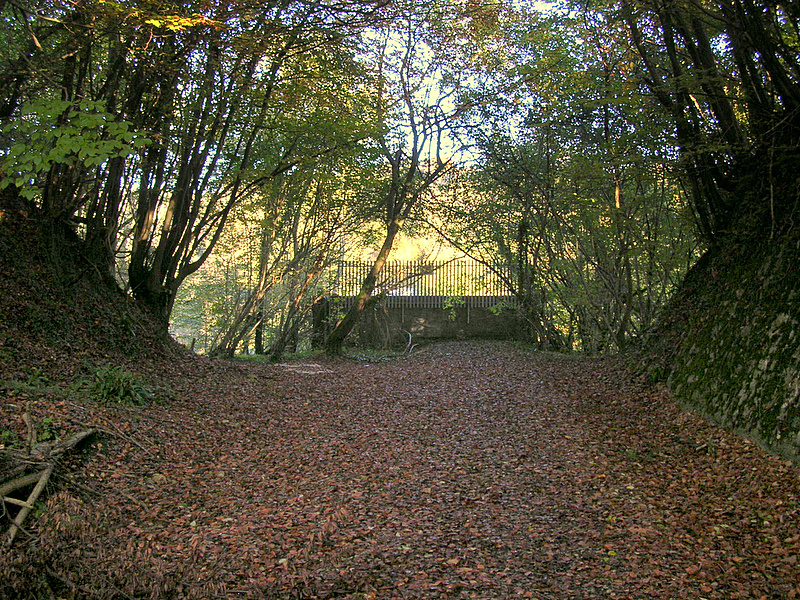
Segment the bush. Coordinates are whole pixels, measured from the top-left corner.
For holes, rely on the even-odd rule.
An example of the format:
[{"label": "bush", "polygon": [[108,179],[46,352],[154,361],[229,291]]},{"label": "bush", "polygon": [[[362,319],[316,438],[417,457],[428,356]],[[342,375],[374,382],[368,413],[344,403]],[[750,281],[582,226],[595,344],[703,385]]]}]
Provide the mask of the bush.
[{"label": "bush", "polygon": [[138,375],[125,371],[121,366],[113,367],[104,366],[97,368],[94,372],[92,381],[89,387],[89,391],[93,398],[99,401],[135,405],[141,405],[153,401],[155,397],[149,385]]}]

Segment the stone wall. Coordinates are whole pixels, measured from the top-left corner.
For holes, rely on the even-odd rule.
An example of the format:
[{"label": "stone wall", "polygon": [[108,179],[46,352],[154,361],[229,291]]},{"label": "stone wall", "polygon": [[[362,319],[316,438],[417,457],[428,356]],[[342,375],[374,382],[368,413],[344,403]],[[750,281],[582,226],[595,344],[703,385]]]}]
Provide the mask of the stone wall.
[{"label": "stone wall", "polygon": [[397,328],[410,332],[413,338],[422,340],[443,339],[519,339],[520,327],[524,328],[524,324],[514,309],[495,311],[488,308],[472,308],[464,306],[455,306],[451,308],[386,308],[389,320]]},{"label": "stone wall", "polygon": [[438,340],[461,339],[478,339],[517,340],[526,339],[528,328],[518,311],[512,308],[500,309],[480,308],[456,305],[451,307],[441,308],[378,307],[365,311],[358,329],[358,339],[362,344],[377,347],[408,344],[409,334],[413,343]]}]

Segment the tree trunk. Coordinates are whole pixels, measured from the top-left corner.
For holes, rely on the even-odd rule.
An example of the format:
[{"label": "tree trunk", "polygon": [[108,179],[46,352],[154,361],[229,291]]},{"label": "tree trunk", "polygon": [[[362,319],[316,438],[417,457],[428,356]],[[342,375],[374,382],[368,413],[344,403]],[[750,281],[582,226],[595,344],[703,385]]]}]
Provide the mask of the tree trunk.
[{"label": "tree trunk", "polygon": [[402,225],[402,220],[395,218],[388,223],[386,237],[372,267],[362,283],[359,293],[347,313],[337,324],[331,333],[326,344],[326,351],[331,355],[341,355],[343,343],[357,325],[362,313],[373,294],[379,276],[391,252],[394,241]]},{"label": "tree trunk", "polygon": [[263,342],[263,335],[264,331],[263,322],[263,314],[260,310],[257,314],[258,322],[256,326],[255,331],[254,350],[257,355],[261,355],[265,354]]}]

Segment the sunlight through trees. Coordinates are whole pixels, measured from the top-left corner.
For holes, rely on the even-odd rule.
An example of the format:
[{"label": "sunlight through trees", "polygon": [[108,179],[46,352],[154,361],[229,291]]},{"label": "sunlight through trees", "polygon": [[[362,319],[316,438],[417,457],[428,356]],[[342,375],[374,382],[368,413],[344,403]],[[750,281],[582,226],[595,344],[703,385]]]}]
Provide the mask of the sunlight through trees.
[{"label": "sunlight through trees", "polygon": [[378,301],[374,286],[400,232],[445,241],[463,255],[502,268],[507,286],[529,326],[524,338],[546,349],[620,352],[652,330],[657,314],[702,251],[744,231],[777,238],[790,229],[796,206],[800,87],[798,12],[781,3],[584,0],[559,4],[502,0],[419,2],[293,0],[289,2],[127,5],[89,0],[36,7],[17,0],[2,4],[0,75],[0,184],[28,202],[41,222],[54,265],[60,261],[59,248],[75,236],[84,241],[91,267],[133,294],[159,322],[187,343],[200,339],[204,351],[228,355],[247,349],[279,356],[308,343],[310,306],[331,291],[329,270],[351,248],[373,249],[375,259],[357,300],[329,335],[328,351],[339,352],[365,308]]}]

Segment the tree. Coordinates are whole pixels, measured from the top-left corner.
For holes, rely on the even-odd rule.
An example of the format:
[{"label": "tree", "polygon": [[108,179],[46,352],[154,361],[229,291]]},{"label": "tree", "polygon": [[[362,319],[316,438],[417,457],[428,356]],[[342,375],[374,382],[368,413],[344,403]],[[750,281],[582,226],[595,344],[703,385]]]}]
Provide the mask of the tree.
[{"label": "tree", "polygon": [[[145,162],[138,202],[137,215],[129,274],[132,291],[165,320],[169,318],[176,288],[206,260],[219,237],[232,207],[249,193],[253,193],[260,182],[284,172],[301,160],[293,144],[285,145],[269,165],[258,152],[264,136],[271,136],[273,101],[282,79],[306,53],[331,57],[331,67],[343,59],[347,45],[338,19],[331,23],[328,7],[321,3],[298,4],[284,8],[280,5],[257,21],[248,21],[247,35],[252,38],[233,59],[234,67],[226,72],[225,93],[219,94],[223,56],[215,41],[198,57],[203,77],[189,77],[198,87],[174,83],[170,93],[185,100],[184,120],[177,123],[165,121],[161,139],[170,139],[177,124],[179,145],[173,152],[165,145],[148,153],[153,163]],[[166,207],[160,230],[156,231],[154,219],[162,205]],[[164,168],[177,162],[171,173]],[[361,26],[358,20],[346,26]]]},{"label": "tree", "polygon": [[464,65],[456,58],[459,30],[447,24],[457,22],[462,13],[457,8],[446,3],[429,5],[409,2],[391,24],[375,32],[370,60],[374,64],[373,83],[375,90],[377,120],[384,124],[385,132],[375,138],[376,151],[382,160],[386,175],[378,199],[385,229],[383,241],[357,295],[346,314],[335,326],[326,343],[327,352],[339,355],[343,344],[358,322],[361,314],[374,300],[373,295],[378,279],[391,252],[396,238],[406,222],[430,195],[434,184],[454,167],[454,158],[458,153],[458,141],[454,133],[455,118],[464,108],[458,101],[458,94],[463,82],[458,70]]},{"label": "tree", "polygon": [[650,91],[674,121],[675,135],[691,187],[701,233],[712,243],[730,233],[767,233],[772,237],[788,230],[796,204],[796,166],[800,153],[800,54],[798,11],[790,4],[772,1],[733,0],[729,2],[696,2],[680,3],[664,0],[640,2],[626,1],[614,5],[627,25],[645,70],[644,80]]},{"label": "tree", "polygon": [[[495,93],[495,101],[476,103],[471,131],[479,159],[454,182],[438,207],[437,228],[450,241],[497,272],[520,307],[530,326],[530,340],[550,349],[572,348],[576,341],[587,352],[619,351],[651,325],[655,306],[663,302],[694,254],[687,222],[676,219],[682,200],[670,168],[671,150],[652,131],[657,121],[647,99],[636,93],[635,60],[628,48],[613,43],[615,35],[601,19],[578,14],[577,18],[532,16],[523,12],[505,22],[506,51],[497,54],[511,65],[506,79],[491,65],[484,94]],[[665,248],[663,238],[672,240]]]},{"label": "tree", "polygon": [[[362,68],[354,59],[353,49],[335,55],[328,46],[319,53],[306,52],[283,65],[284,72],[289,73],[273,92],[276,100],[265,128],[272,132],[271,137],[262,139],[255,147],[261,162],[252,169],[258,191],[250,203],[251,210],[260,214],[260,248],[258,274],[241,305],[237,306],[229,328],[211,352],[218,354],[232,354],[240,342],[262,326],[269,313],[264,305],[265,297],[276,282],[287,280],[288,273],[309,275],[286,309],[294,314],[287,321],[295,331],[307,307],[301,307],[312,282],[317,280],[332,259],[340,238],[352,232],[362,215],[357,189],[368,170],[369,151],[361,142],[375,132],[375,126],[367,109],[372,99],[365,91]],[[276,341],[273,351],[275,359],[283,353]],[[273,164],[286,164],[279,174],[274,169]],[[275,273],[286,269],[286,274]]]},{"label": "tree", "polygon": [[[23,183],[33,182],[43,223],[47,222],[55,258],[65,232],[74,232],[77,221],[93,264],[103,273],[113,274],[119,254],[122,221],[133,218],[126,276],[132,292],[166,328],[178,286],[206,260],[220,236],[232,208],[256,189],[259,178],[280,173],[293,165],[292,148],[268,167],[257,153],[259,142],[272,134],[267,127],[276,87],[286,75],[287,64],[309,52],[336,61],[351,51],[347,37],[375,20],[385,1],[346,1],[332,6],[322,1],[267,2],[254,12],[248,4],[230,3],[178,7],[153,3],[145,7],[126,7],[113,3],[54,3],[34,12],[17,3],[3,4],[4,16],[28,33],[13,36],[17,58],[0,63],[0,80],[8,84],[0,101],[0,111],[10,119],[36,94],[51,102],[66,102],[65,108],[38,122],[44,132],[55,124],[67,125],[89,100],[108,125],[95,141],[78,134],[73,155],[52,162]],[[139,154],[112,146],[110,152],[85,152],[96,141],[130,143],[129,132],[147,131],[147,149]],[[4,172],[13,172],[17,166],[6,161]]]},{"label": "tree", "polygon": [[[221,312],[227,316],[227,321],[209,350],[214,355],[232,355],[243,341],[255,334],[255,352],[269,353],[272,360],[279,360],[288,346],[296,346],[301,327],[313,304],[324,294],[329,292],[328,269],[341,256],[343,240],[356,236],[364,223],[364,215],[358,211],[359,202],[353,197],[361,172],[351,172],[352,162],[341,157],[338,161],[330,155],[322,161],[278,178],[242,211],[240,217],[249,220],[248,235],[257,241],[246,281],[240,281],[235,305]],[[264,345],[265,333],[269,347]],[[237,244],[247,243],[247,238]]]}]

